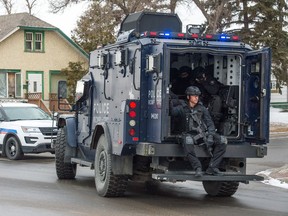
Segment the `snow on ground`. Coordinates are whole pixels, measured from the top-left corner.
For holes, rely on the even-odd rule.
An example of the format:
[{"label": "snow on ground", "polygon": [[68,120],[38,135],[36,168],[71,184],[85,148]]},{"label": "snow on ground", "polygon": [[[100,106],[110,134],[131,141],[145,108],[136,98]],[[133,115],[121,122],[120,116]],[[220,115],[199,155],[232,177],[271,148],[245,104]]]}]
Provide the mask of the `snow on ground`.
[{"label": "snow on ground", "polygon": [[[288,177],[286,178],[282,178],[278,178],[276,174],[275,178],[273,175],[271,175],[273,172],[273,170],[270,169],[263,171],[257,173],[256,175],[259,175],[264,177],[265,178],[264,181],[261,182],[268,185],[270,185],[283,188],[286,189],[288,189],[288,183],[286,182],[287,180],[288,182]],[[283,171],[287,173],[288,169],[287,168],[283,168]],[[284,180],[286,179],[286,181]],[[274,177],[271,177],[272,176]]]},{"label": "snow on ground", "polygon": [[[273,169],[270,169],[257,173],[257,175],[263,176],[265,180],[261,182],[265,184],[266,184],[287,189],[288,189],[288,164],[286,164],[282,167]],[[288,126],[288,112],[283,111],[282,109],[270,107],[270,128],[271,130],[271,126],[276,127],[283,128],[283,126],[287,128]],[[277,131],[281,131],[281,128],[280,130]]]},{"label": "snow on ground", "polygon": [[278,108],[275,108],[271,107],[270,110],[270,123],[275,124],[288,124],[288,112],[283,112],[283,110]]}]

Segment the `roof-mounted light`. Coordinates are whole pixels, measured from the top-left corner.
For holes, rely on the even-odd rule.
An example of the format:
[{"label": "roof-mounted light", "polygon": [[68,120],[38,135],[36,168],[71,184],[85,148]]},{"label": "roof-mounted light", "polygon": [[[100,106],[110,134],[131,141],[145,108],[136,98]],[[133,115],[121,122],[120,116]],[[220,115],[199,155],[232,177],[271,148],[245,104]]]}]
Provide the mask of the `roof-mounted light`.
[{"label": "roof-mounted light", "polygon": [[231,40],[231,35],[221,34],[220,36],[220,40],[227,40],[227,41]]},{"label": "roof-mounted light", "polygon": [[199,36],[199,35],[195,33],[190,35],[192,36],[191,37],[195,39],[200,37]]},{"label": "roof-mounted light", "polygon": [[156,37],[157,36],[157,32],[149,32],[150,37],[151,36],[155,36]]},{"label": "roof-mounted light", "polygon": [[239,41],[240,40],[239,36],[233,35],[232,38],[233,41]]},{"label": "roof-mounted light", "polygon": [[207,39],[213,39],[213,35],[211,34],[206,34],[205,37]]},{"label": "roof-mounted light", "polygon": [[158,38],[181,39],[185,39],[190,40],[191,38],[194,39],[200,39],[212,41],[219,41],[232,42],[232,41],[236,42],[240,41],[240,40],[239,36],[235,36],[235,35],[220,33],[222,34],[206,34],[202,35],[197,33],[190,33],[192,34],[173,32],[156,32],[152,31],[150,32],[148,31],[141,34],[141,37],[149,37],[154,38],[154,37]]}]

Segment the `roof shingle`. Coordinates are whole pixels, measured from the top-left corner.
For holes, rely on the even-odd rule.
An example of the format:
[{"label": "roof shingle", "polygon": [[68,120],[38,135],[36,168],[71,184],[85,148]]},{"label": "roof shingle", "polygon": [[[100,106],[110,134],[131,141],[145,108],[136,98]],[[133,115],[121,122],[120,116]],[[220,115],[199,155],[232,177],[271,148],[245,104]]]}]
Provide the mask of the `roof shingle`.
[{"label": "roof shingle", "polygon": [[28,13],[18,13],[14,14],[6,15],[1,15],[0,18],[0,41],[7,36],[7,35],[18,27],[22,26],[31,27],[51,28],[56,28],[56,27]]}]

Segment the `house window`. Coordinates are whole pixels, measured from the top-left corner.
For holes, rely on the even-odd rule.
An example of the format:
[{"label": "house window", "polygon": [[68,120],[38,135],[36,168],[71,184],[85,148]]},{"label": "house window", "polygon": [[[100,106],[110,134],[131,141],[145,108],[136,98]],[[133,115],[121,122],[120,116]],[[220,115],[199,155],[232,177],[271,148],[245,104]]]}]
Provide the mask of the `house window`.
[{"label": "house window", "polygon": [[43,45],[44,37],[44,33],[42,32],[38,32],[26,31],[25,34],[25,51],[32,52],[43,52],[44,50],[44,43]]},{"label": "house window", "polygon": [[22,93],[21,90],[22,92],[21,87],[21,73],[16,73],[15,76],[15,97],[21,97]]},{"label": "house window", "polygon": [[42,51],[42,33],[35,33],[35,50],[38,51]]},{"label": "house window", "polygon": [[33,33],[29,32],[26,32],[26,50],[28,51],[32,51],[33,49]]},{"label": "house window", "polygon": [[3,98],[7,97],[7,92],[8,94],[7,89],[7,78],[6,73],[2,72],[0,72],[0,97]]},{"label": "house window", "polygon": [[18,98],[22,96],[21,79],[21,73],[17,70],[11,70],[0,69],[0,98]]},{"label": "house window", "polygon": [[37,92],[37,82],[35,80],[33,83],[33,92]]}]

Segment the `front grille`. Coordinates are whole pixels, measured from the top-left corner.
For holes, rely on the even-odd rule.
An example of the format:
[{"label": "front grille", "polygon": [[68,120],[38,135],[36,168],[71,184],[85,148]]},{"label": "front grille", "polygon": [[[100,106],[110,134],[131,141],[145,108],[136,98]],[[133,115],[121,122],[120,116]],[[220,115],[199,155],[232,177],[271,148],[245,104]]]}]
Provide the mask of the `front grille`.
[{"label": "front grille", "polygon": [[55,136],[57,135],[57,131],[58,131],[56,127],[51,128],[53,127],[41,127],[39,128],[42,134],[46,136]]}]

